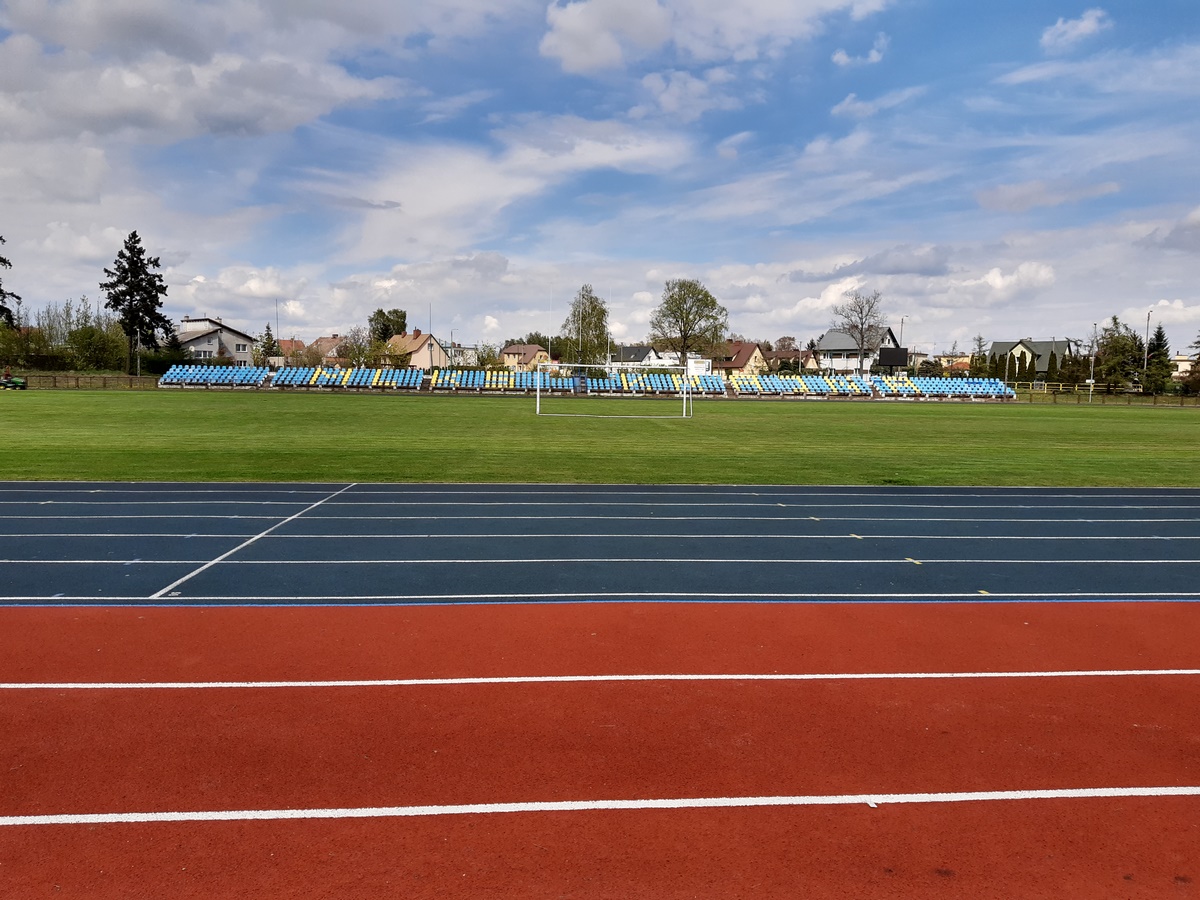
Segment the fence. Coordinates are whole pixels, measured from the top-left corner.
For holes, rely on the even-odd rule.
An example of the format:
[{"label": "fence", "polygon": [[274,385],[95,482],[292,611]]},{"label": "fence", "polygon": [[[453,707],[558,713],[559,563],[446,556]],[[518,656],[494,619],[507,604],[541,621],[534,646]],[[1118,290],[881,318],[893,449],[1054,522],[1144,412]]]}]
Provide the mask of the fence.
[{"label": "fence", "polygon": [[157,388],[158,376],[51,374],[29,374],[24,377],[30,389],[93,389],[116,390],[153,390]]}]

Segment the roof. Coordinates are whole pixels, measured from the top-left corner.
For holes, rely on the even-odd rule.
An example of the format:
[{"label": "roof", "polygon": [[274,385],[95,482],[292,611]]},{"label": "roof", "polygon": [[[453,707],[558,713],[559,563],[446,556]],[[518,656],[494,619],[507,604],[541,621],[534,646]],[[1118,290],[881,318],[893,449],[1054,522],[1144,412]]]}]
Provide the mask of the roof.
[{"label": "roof", "polygon": [[724,358],[718,357],[713,358],[713,369],[744,369],[757,351],[761,352],[757,343],[750,341],[730,341],[726,343],[727,354]]},{"label": "roof", "polygon": [[1050,340],[1034,340],[1029,337],[1014,341],[997,341],[993,342],[988,352],[989,356],[995,355],[999,357],[1012,353],[1017,346],[1024,346],[1033,354],[1036,360],[1047,360],[1052,351],[1060,361],[1066,355],[1080,355],[1082,342],[1074,339],[1066,338],[1054,338]]},{"label": "roof", "polygon": [[548,353],[545,348],[535,344],[513,344],[504,348],[501,352],[501,356],[518,356],[520,365],[527,365],[533,362],[539,353]]},{"label": "roof", "polygon": [[[858,346],[855,340],[848,332],[838,329],[829,329],[818,341],[818,351],[823,352],[858,352]],[[867,353],[874,353],[880,345],[893,346],[899,346],[889,326],[882,326],[872,330],[864,348]]]},{"label": "roof", "polygon": [[302,340],[294,339],[283,339],[277,341],[281,354],[288,355],[301,351],[305,349],[305,345]]},{"label": "roof", "polygon": [[652,346],[646,345],[630,345],[628,346],[619,346],[614,348],[613,357],[613,362],[632,363],[639,363],[643,362],[652,354],[658,355],[656,350]]},{"label": "roof", "polygon": [[309,347],[318,350],[322,356],[329,356],[335,354],[336,348],[342,343],[342,337],[335,333],[331,336],[321,336],[312,341]]},{"label": "roof", "polygon": [[399,354],[415,354],[432,338],[430,334],[421,332],[419,328],[411,332],[402,332],[389,338],[387,344],[389,352]]},{"label": "roof", "polygon": [[250,343],[256,342],[254,337],[238,329],[222,323],[219,319],[203,318],[186,319],[180,324],[189,325],[194,325],[201,322],[208,323],[208,325],[193,329],[180,329],[175,332],[183,344],[200,337],[219,332],[224,332],[237,337],[243,338]]}]

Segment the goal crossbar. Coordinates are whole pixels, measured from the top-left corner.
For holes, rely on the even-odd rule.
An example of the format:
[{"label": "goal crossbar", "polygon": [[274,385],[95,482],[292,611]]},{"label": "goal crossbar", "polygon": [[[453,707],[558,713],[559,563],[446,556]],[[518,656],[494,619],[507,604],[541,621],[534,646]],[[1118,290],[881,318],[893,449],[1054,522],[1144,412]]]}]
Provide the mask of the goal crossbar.
[{"label": "goal crossbar", "polygon": [[[648,366],[604,364],[567,364],[550,362],[537,364],[534,381],[536,415],[543,416],[609,418],[691,418],[694,389],[686,369],[680,366]],[[680,402],[679,408],[673,403],[663,406],[663,413],[622,414],[585,411],[550,412],[543,409],[543,398],[575,398],[581,401],[599,398],[638,398]],[[586,410],[587,406],[581,402],[575,409]],[[669,408],[679,412],[665,412]]]}]

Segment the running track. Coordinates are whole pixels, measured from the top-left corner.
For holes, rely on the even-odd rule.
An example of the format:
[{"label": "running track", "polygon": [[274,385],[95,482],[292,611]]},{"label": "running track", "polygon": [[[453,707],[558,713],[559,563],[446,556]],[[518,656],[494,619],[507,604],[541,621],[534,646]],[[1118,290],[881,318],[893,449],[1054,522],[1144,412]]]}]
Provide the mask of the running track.
[{"label": "running track", "polygon": [[1173,490],[317,485],[69,484],[0,485],[0,735],[0,895],[18,897],[1135,897],[1198,896],[1200,876],[1200,491]]}]

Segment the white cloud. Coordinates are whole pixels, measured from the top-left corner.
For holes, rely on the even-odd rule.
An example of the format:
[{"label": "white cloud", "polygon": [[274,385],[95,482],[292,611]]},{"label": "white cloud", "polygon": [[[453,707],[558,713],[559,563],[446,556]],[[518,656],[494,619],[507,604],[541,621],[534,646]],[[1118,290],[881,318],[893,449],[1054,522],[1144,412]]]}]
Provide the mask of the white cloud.
[{"label": "white cloud", "polygon": [[852,93],[831,109],[831,114],[838,116],[846,116],[859,119],[871,117],[882,111],[897,107],[916,97],[921,96],[925,91],[925,87],[911,87],[889,92],[872,101],[859,100],[856,94]]},{"label": "white cloud", "polygon": [[[741,98],[723,87],[731,82],[732,77],[726,69],[716,68],[706,72],[701,79],[683,71],[673,71],[649,74],[642,79],[642,87],[651,96],[651,101],[659,111],[682,122],[694,121],[710,110],[732,110],[741,108],[743,102]],[[642,106],[631,110],[631,117],[642,118],[648,110]]]},{"label": "white cloud", "polygon": [[1037,180],[1022,183],[1001,185],[980,192],[975,196],[982,208],[1011,212],[1025,212],[1035,207],[1053,207],[1117,193],[1121,186],[1113,182],[1077,187],[1064,184],[1053,184]]},{"label": "white cloud", "polygon": [[739,147],[753,139],[754,132],[745,131],[730,136],[719,142],[717,146],[717,153],[720,158],[729,160],[736,159],[739,153]]},{"label": "white cloud", "polygon": [[707,0],[577,0],[563,4],[554,1],[547,10],[547,31],[540,45],[541,55],[558,60],[565,72],[586,73],[624,67],[633,58],[672,44],[681,57],[694,62],[747,61],[776,56],[791,43],[812,37],[821,31],[823,18],[833,14],[848,12],[856,19],[864,18],[887,6],[887,0],[746,0],[736,4]]},{"label": "white cloud", "polygon": [[831,58],[836,65],[844,67],[876,64],[882,61],[885,52],[889,44],[889,37],[881,32],[876,38],[870,51],[865,56],[851,57],[845,50],[840,48],[834,52]]},{"label": "white cloud", "polygon": [[1056,52],[1066,50],[1087,38],[1112,27],[1112,21],[1103,9],[1093,8],[1084,12],[1080,19],[1066,20],[1060,17],[1055,24],[1046,28],[1041,35],[1040,44],[1043,49],[1049,52]]},{"label": "white cloud", "polygon": [[624,66],[627,47],[644,52],[659,46],[669,38],[671,13],[655,0],[579,0],[562,6],[552,2],[547,9],[546,16],[549,29],[542,40],[539,49],[543,56],[558,59],[565,72],[584,73]]}]

